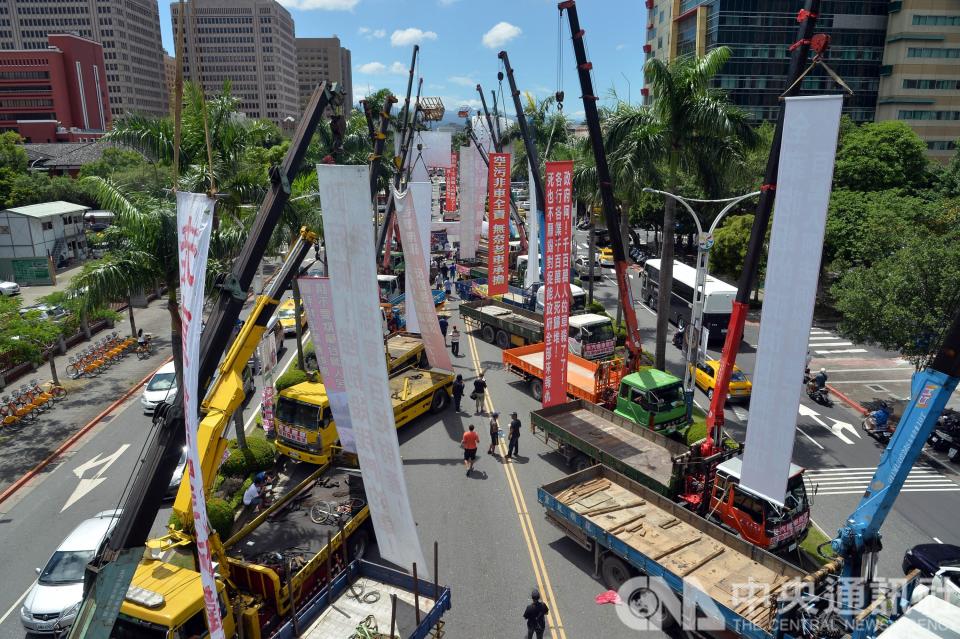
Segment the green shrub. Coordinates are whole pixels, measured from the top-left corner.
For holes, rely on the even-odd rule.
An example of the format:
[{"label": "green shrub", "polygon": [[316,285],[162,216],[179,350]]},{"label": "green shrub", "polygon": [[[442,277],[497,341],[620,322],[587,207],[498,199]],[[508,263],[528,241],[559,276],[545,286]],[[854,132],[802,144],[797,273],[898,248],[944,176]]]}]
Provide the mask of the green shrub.
[{"label": "green shrub", "polygon": [[207,510],[209,521],[211,526],[219,535],[222,541],[228,539],[232,530],[234,519],[234,510],[230,503],[223,499],[214,497],[207,500]]},{"label": "green shrub", "polygon": [[239,449],[235,441],[231,441],[228,446],[229,455],[220,468],[220,474],[229,477],[244,477],[255,472],[273,468],[276,452],[274,445],[262,437],[247,436],[247,449],[243,450]]},{"label": "green shrub", "polygon": [[605,308],[602,303],[595,300],[589,303],[588,303],[586,308],[589,313],[600,314],[607,315]]},{"label": "green shrub", "polygon": [[307,373],[296,367],[292,367],[277,379],[275,383],[276,392],[279,392],[297,384],[308,381],[311,379]]}]

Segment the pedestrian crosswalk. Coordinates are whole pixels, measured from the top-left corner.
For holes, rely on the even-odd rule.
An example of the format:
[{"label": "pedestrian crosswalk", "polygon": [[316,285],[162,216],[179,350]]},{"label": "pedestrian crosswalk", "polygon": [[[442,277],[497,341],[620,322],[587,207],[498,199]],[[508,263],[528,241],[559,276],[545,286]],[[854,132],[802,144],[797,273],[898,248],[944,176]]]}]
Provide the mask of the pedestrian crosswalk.
[{"label": "pedestrian crosswalk", "polygon": [[858,347],[850,341],[835,335],[825,329],[814,327],[811,329],[808,344],[808,348],[811,355],[822,356],[832,356],[840,354],[868,353],[867,349]]},{"label": "pedestrian crosswalk", "polygon": [[[824,468],[820,469],[807,469],[804,475],[808,492],[812,494],[815,489],[818,496],[863,494],[874,475],[876,468]],[[901,492],[953,492],[960,491],[960,484],[930,467],[918,466],[911,470]]]}]

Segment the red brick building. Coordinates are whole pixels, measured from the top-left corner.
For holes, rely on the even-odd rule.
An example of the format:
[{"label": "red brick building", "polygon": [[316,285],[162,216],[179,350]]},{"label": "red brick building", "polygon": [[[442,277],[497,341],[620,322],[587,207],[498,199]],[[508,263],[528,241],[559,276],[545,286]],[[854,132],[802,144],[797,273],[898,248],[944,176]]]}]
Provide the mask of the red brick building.
[{"label": "red brick building", "polygon": [[0,51],[0,131],[17,131],[27,142],[38,143],[69,142],[87,142],[100,137],[110,128],[111,114],[102,47],[95,41],[69,34],[50,34],[48,38],[48,49],[12,50]]}]

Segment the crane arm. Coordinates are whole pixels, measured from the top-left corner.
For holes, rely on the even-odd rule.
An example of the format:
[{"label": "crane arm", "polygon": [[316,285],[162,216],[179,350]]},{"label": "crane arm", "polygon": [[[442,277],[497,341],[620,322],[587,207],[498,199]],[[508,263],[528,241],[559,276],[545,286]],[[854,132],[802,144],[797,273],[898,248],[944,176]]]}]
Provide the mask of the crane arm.
[{"label": "crane arm", "polygon": [[911,386],[911,400],[903,413],[881,458],[871,481],[856,508],[831,544],[836,553],[844,558],[844,576],[860,577],[863,571],[863,558],[865,554],[879,551],[881,547],[880,529],[890,511],[925,443],[960,379],[960,314],[958,314],[932,364],[926,369],[915,374]]},{"label": "crane arm", "polygon": [[629,353],[627,364],[628,370],[635,370],[640,366],[642,349],[635,307],[629,283],[627,270],[628,264],[620,228],[620,214],[616,209],[613,189],[604,146],[597,105],[598,98],[594,93],[590,72],[592,65],[586,58],[586,51],[583,37],[585,32],[580,26],[575,0],[568,0],[557,4],[560,11],[566,10],[571,31],[586,120],[595,161],[603,211],[613,250],[618,289],[627,331],[626,345]]}]

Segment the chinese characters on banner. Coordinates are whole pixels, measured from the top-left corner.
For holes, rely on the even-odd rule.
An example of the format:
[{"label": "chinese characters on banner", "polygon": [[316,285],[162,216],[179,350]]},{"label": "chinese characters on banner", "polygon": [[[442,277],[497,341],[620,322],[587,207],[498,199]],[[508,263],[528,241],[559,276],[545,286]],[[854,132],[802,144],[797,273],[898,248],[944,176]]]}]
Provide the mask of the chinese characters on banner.
[{"label": "chinese characters on banner", "polygon": [[544,276],[544,338],[545,342],[544,363],[543,406],[547,407],[566,402],[570,287],[569,283],[571,254],[572,190],[573,161],[546,162],[545,204],[545,245],[543,270]]},{"label": "chinese characters on banner", "polygon": [[220,639],[224,638],[208,536],[209,527],[197,438],[198,422],[198,385],[200,340],[203,316],[205,277],[215,201],[204,194],[177,192],[177,226],[181,299],[180,314],[182,325],[183,395],[187,452],[187,471],[191,492],[197,555],[210,637]]},{"label": "chinese characters on banner", "polygon": [[488,201],[489,212],[488,217],[488,292],[490,296],[506,294],[508,292],[509,223],[508,211],[510,202],[510,154],[506,153],[489,153],[488,185],[489,192]]},{"label": "chinese characters on banner", "polygon": [[412,298],[412,304],[407,304],[407,320],[409,325],[411,317],[416,316],[429,363],[433,367],[453,371],[449,354],[445,347],[430,287],[428,260],[430,254],[423,251],[423,239],[417,219],[425,214],[429,221],[429,199],[426,211],[418,211],[417,207],[422,205],[415,200],[414,183],[409,183],[407,191],[401,193],[394,191],[397,219],[404,252],[405,273],[407,277],[406,295],[408,300]]},{"label": "chinese characters on banner", "polygon": [[273,372],[277,363],[277,351],[276,338],[272,332],[267,332],[258,347],[261,380],[263,389],[261,405],[264,431],[269,437],[273,430],[273,401],[274,397]]},{"label": "chinese characters on banner", "polygon": [[457,155],[456,151],[452,151],[450,155],[450,163],[449,167],[445,169],[446,191],[445,196],[445,212],[453,212],[457,210],[457,199],[456,195],[457,189]]},{"label": "chinese characters on banner", "polygon": [[333,300],[329,278],[304,276],[297,279],[308,323],[313,336],[318,368],[320,372],[342,447],[350,453],[356,453],[356,443],[348,404],[340,351],[333,319]]}]

